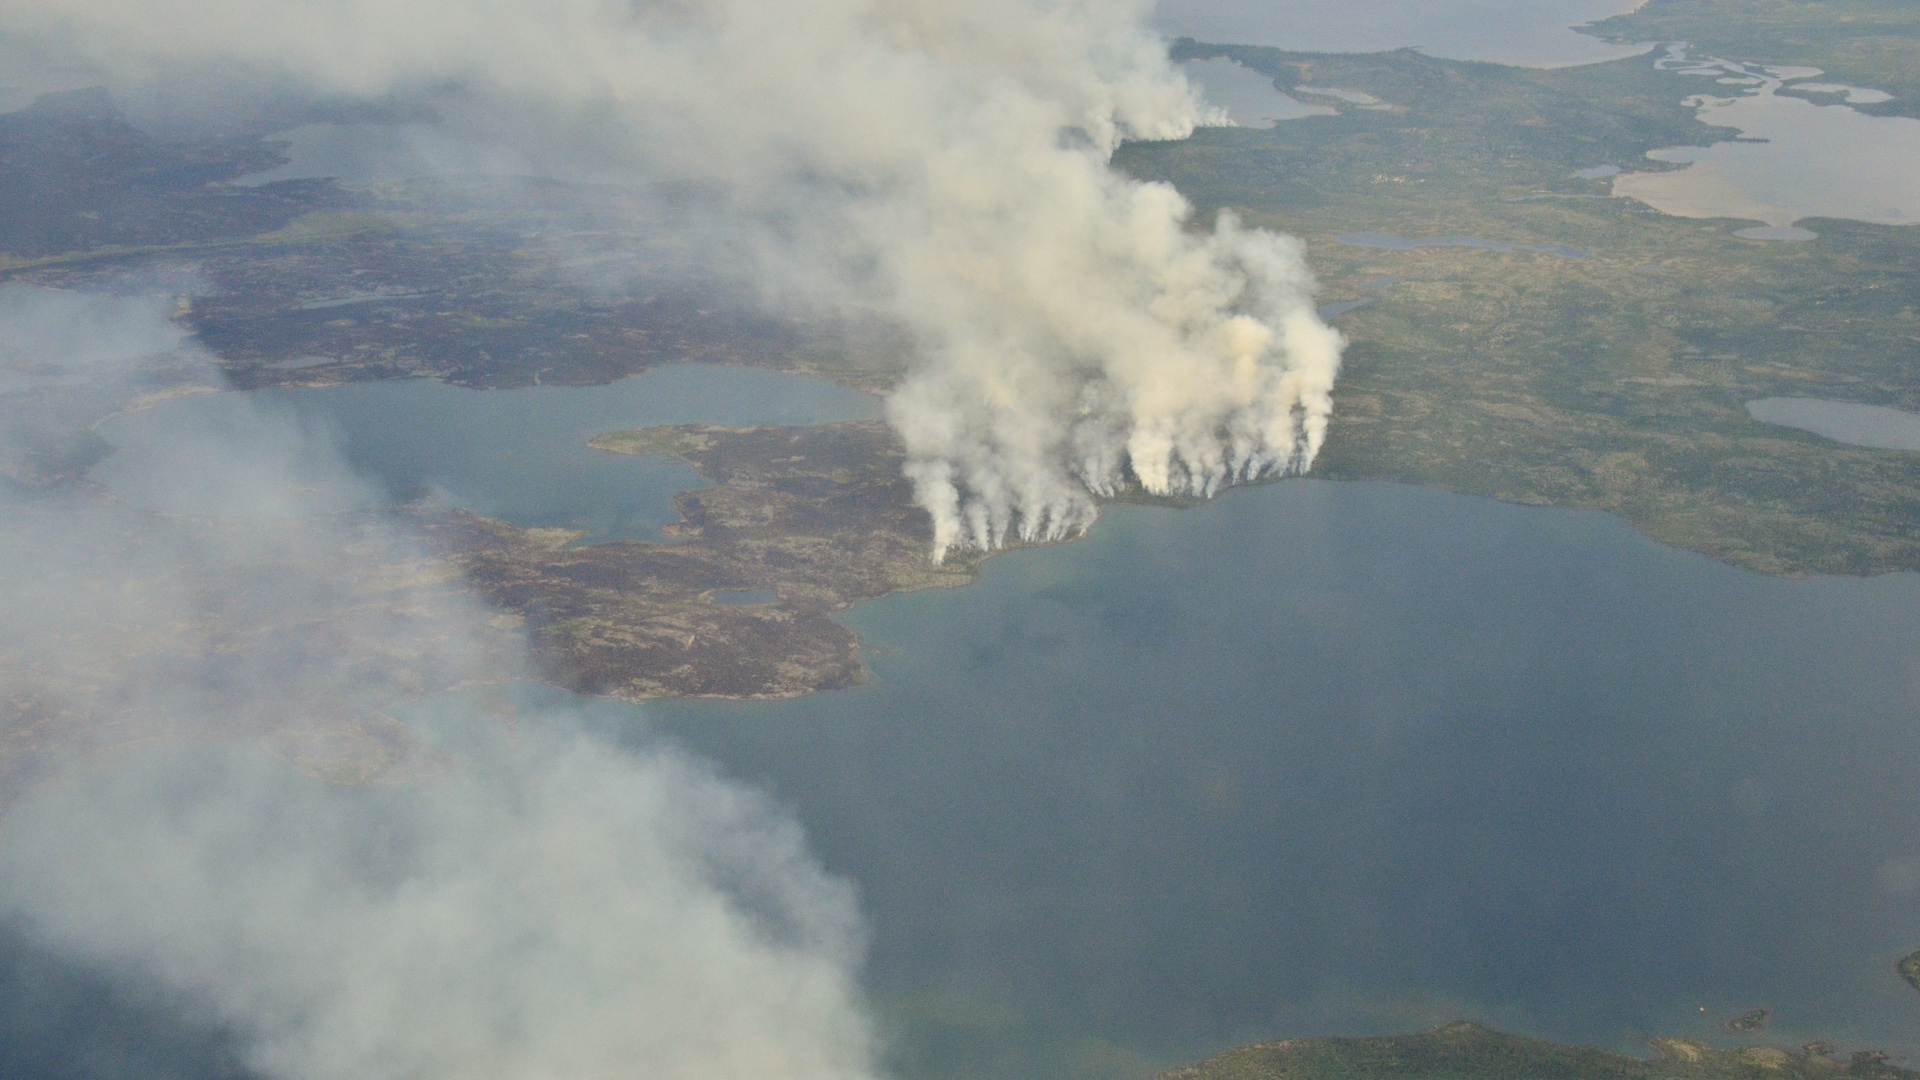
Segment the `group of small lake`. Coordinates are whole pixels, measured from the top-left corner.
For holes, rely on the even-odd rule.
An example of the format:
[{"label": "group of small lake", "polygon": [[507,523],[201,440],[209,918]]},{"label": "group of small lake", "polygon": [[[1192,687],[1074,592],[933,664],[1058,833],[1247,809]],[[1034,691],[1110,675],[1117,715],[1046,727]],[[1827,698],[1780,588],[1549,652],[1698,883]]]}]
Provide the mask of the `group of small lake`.
[{"label": "group of small lake", "polygon": [[[1681,217],[1749,219],[1766,224],[1736,232],[1748,240],[1813,240],[1817,234],[1794,223],[1804,219],[1825,217],[1894,225],[1920,222],[1920,120],[1863,114],[1849,105],[1886,100],[1880,91],[1809,81],[1822,73],[1814,68],[1757,67],[1728,61],[1690,59],[1684,45],[1675,45],[1653,63],[1659,68],[1740,86],[1734,96],[1691,98],[1703,123],[1737,130],[1740,138],[1705,146],[1653,150],[1650,159],[1688,166],[1668,172],[1626,172],[1614,164],[1577,171],[1582,179],[1613,178],[1612,194],[1641,201],[1665,213]],[[1338,112],[1323,102],[1306,102],[1280,91],[1269,77],[1221,58],[1181,65],[1206,100],[1241,126],[1259,127]],[[1490,241],[1456,237],[1416,239],[1350,233],[1367,239],[1341,241],[1396,248],[1444,245],[1513,249]],[[1335,96],[1352,104],[1351,91],[1297,89],[1310,96]],[[1535,248],[1579,258],[1574,248]],[[1244,42],[1247,36],[1221,36],[1209,40]]]},{"label": "group of small lake", "polygon": [[[1279,1035],[1413,1029],[1468,1015],[1536,1034],[1631,1048],[1651,1034],[1719,1035],[1718,1020],[1757,1005],[1774,1010],[1773,1040],[1828,1037],[1852,1046],[1913,1047],[1920,1005],[1890,965],[1920,943],[1920,786],[1920,576],[1778,581],[1658,545],[1606,514],[1520,507],[1395,485],[1293,481],[1237,490],[1197,509],[1113,508],[1085,541],[993,558],[977,585],[894,596],[851,612],[873,678],[865,687],[784,702],[661,701],[642,707],[538,693],[650,737],[680,740],[793,807],[826,865],[858,882],[872,930],[869,984],[900,1078],[1141,1078],[1160,1066],[1246,1040]],[[668,421],[787,421],[873,414],[869,397],[742,368],[674,368],[606,388],[477,391],[409,382],[270,392],[271,400],[332,423],[347,453],[397,493],[432,486],[530,522],[596,523],[599,535],[646,533],[686,471],[584,450],[597,431]],[[148,455],[240,395],[208,395],[115,420],[108,433]]]},{"label": "group of small lake", "polygon": [[[1868,103],[1886,96],[1851,87],[1805,81],[1821,72],[1813,68],[1767,68],[1727,61],[1689,59],[1683,46],[1674,46],[1655,64],[1683,75],[1712,78],[1716,90],[1727,84],[1743,88],[1726,97],[1704,94],[1690,100],[1704,123],[1737,130],[1740,138],[1704,146],[1653,151],[1652,159],[1688,165],[1679,171],[1622,174],[1614,180],[1614,194],[1635,198],[1665,213],[1690,218],[1738,218],[1766,222],[1764,228],[1741,231],[1738,235],[1761,240],[1810,240],[1816,234],[1793,223],[1803,219],[1824,217],[1893,225],[1920,224],[1920,120],[1868,115],[1840,102]],[[1821,104],[1794,92],[1822,99]]]}]

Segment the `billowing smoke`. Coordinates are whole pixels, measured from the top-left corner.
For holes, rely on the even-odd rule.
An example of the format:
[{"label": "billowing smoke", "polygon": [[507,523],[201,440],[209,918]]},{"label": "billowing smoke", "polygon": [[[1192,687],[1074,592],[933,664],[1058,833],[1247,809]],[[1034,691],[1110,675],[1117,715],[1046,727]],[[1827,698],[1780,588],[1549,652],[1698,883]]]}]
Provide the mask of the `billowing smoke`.
[{"label": "billowing smoke", "polygon": [[0,0],[0,25],[73,46],[104,70],[130,73],[222,57],[281,72],[332,93],[457,93],[462,121],[546,168],[647,182],[699,180],[754,230],[762,283],[772,301],[876,316],[903,326],[915,344],[914,365],[888,411],[908,447],[918,498],[934,518],[936,559],[952,548],[1058,537],[1086,527],[1100,498],[1128,488],[1202,497],[1238,480],[1308,468],[1324,436],[1341,339],[1316,319],[1298,245],[1222,217],[1204,230],[1172,188],[1122,178],[1108,163],[1121,140],[1184,138],[1205,117],[1145,22],[1146,0],[445,0],[223,0],[184,6],[164,0]]},{"label": "billowing smoke", "polygon": [[286,1080],[632,1078],[667,1080],[858,1080],[871,1076],[871,1044],[849,974],[858,939],[848,890],[809,863],[796,830],[755,797],[672,752],[631,757],[545,722],[526,727],[511,747],[466,747],[458,774],[430,784],[386,789],[328,787],[258,755],[187,745],[157,749],[111,767],[75,771],[14,809],[0,851],[0,904],[30,914],[35,937],[65,954],[182,991],[246,1040],[250,1068]]},{"label": "billowing smoke", "polygon": [[[512,640],[395,518],[344,499],[359,487],[326,435],[259,405],[225,430],[197,430],[144,463],[107,459],[84,481],[0,485],[0,807],[0,927],[123,985],[168,994],[239,1041],[247,1068],[272,1080],[639,1078],[655,1080],[857,1080],[874,1075],[875,1048],[856,985],[863,937],[851,888],[810,861],[798,826],[764,799],[666,744],[622,745],[565,714],[510,707],[509,684],[523,668]],[[126,405],[214,381],[204,359],[168,322],[174,298],[119,298],[0,289],[0,341],[34,342],[33,355],[6,354],[0,420],[112,399]],[[66,1047],[63,1059],[84,1062],[89,1047]],[[119,466],[109,490],[90,480]]]},{"label": "billowing smoke", "polygon": [[912,455],[907,466],[921,502],[934,518],[936,560],[953,546],[1000,547],[1013,533],[1023,540],[1056,539],[1085,529],[1096,517],[1096,500],[1134,484],[1154,495],[1210,496],[1229,483],[1308,468],[1324,439],[1341,342],[1305,301],[1305,273],[1296,242],[1243,228],[1223,213],[1211,235],[1196,240],[1180,228],[1186,209],[1169,189],[1128,183],[1102,175],[1111,216],[1093,215],[1083,222],[1086,243],[1010,260],[1010,282],[985,291],[949,293],[948,303],[986,305],[954,321],[987,332],[947,341],[890,399],[887,410]]}]

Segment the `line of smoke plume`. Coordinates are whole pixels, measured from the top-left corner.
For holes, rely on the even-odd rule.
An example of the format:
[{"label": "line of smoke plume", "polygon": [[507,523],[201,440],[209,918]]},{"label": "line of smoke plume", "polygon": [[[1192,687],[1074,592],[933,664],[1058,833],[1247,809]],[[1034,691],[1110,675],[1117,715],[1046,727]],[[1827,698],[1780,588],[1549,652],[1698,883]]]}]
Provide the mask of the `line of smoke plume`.
[{"label": "line of smoke plume", "polygon": [[906,326],[916,346],[915,366],[888,412],[907,444],[918,498],[935,520],[934,552],[1069,535],[1093,520],[1098,499],[1134,484],[1151,493],[1209,495],[1232,481],[1308,468],[1323,439],[1342,341],[1316,319],[1298,244],[1221,218],[1209,232],[1192,229],[1191,207],[1169,187],[1124,179],[1108,163],[1121,140],[1183,138],[1208,117],[1146,23],[1147,0],[560,0],[534,5],[515,0],[214,0],[184,8],[167,0],[0,0],[0,27],[61,39],[104,69],[131,73],[216,58],[281,69],[328,92],[378,96],[459,86],[464,120],[492,139],[529,146],[529,160],[571,158],[645,182],[697,180],[717,185],[730,212],[757,223],[760,282],[775,302],[877,316]]},{"label": "line of smoke plume", "polygon": [[[873,1075],[874,1044],[855,985],[863,938],[851,888],[811,862],[798,827],[759,796],[669,746],[624,750],[565,715],[520,716],[510,727],[439,688],[512,678],[518,662],[482,641],[487,611],[457,592],[395,589],[369,598],[360,561],[407,559],[408,537],[379,514],[312,514],[315,483],[355,484],[326,438],[265,410],[230,432],[205,433],[149,474],[157,482],[126,500],[85,488],[41,491],[0,512],[0,720],[12,721],[16,697],[56,718],[53,728],[7,732],[9,744],[65,738],[71,764],[30,786],[0,820],[0,919],[36,944],[132,985],[162,987],[240,1038],[248,1068],[278,1080],[625,1077],[665,1080],[859,1080]],[[0,292],[0,341],[86,317],[92,336],[43,333],[34,371],[69,394],[106,385],[136,389],[151,370],[190,367],[195,353],[166,320],[172,299],[78,297],[14,288]],[[291,726],[391,712],[399,705],[436,737],[446,766],[425,782],[369,787],[323,785],[252,746]],[[0,419],[47,403],[45,387],[0,393]]]}]

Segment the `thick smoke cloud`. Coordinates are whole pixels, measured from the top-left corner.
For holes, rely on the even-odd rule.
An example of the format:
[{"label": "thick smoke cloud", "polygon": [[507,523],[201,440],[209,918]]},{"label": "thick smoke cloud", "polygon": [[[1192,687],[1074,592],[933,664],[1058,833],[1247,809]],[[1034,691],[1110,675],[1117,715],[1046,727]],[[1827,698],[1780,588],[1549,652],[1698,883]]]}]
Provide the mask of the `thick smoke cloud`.
[{"label": "thick smoke cloud", "polygon": [[486,139],[516,144],[532,164],[561,174],[707,183],[737,219],[754,222],[760,279],[774,302],[876,316],[903,326],[915,345],[915,365],[890,406],[921,502],[934,518],[936,559],[952,548],[1061,537],[1087,527],[1101,497],[1134,485],[1154,494],[1209,495],[1230,482],[1308,468],[1324,437],[1341,340],[1316,319],[1298,244],[1221,218],[1209,229],[1195,229],[1190,206],[1169,187],[1126,180],[1108,166],[1121,140],[1184,138],[1206,117],[1134,0],[566,0],[531,5],[520,0],[222,0],[185,7],[161,0],[0,0],[0,26],[60,40],[106,70],[137,74],[217,58],[278,70],[328,92],[377,96],[431,91]]},{"label": "thick smoke cloud", "polygon": [[751,795],[671,752],[630,759],[597,740],[532,726],[509,748],[467,748],[459,775],[429,785],[379,790],[328,787],[246,752],[176,747],[67,776],[14,809],[0,856],[0,903],[31,914],[36,937],[65,955],[116,967],[187,993],[248,1041],[247,1064],[266,1076],[303,1079],[600,1077],[849,1080],[870,1076],[870,1037],[854,1001],[849,969],[857,940],[848,892],[809,863],[795,829]]},{"label": "thick smoke cloud", "polygon": [[[873,1075],[874,1046],[856,986],[863,937],[851,889],[811,862],[797,826],[763,799],[668,746],[624,750],[565,715],[515,714],[499,686],[523,669],[521,656],[397,520],[341,501],[358,486],[326,436],[262,407],[227,431],[200,431],[150,462],[128,464],[110,491],[82,483],[8,490],[0,515],[0,764],[35,766],[0,770],[9,804],[0,823],[0,925],[126,986],[161,989],[239,1040],[247,1067],[275,1080],[604,1077],[853,1080]],[[169,319],[174,298],[81,296],[14,288],[0,291],[0,340],[36,343],[32,362],[10,353],[0,418],[41,411],[54,399],[138,401],[213,377]],[[313,772],[372,783],[325,784]],[[56,332],[81,317],[87,333]]]}]

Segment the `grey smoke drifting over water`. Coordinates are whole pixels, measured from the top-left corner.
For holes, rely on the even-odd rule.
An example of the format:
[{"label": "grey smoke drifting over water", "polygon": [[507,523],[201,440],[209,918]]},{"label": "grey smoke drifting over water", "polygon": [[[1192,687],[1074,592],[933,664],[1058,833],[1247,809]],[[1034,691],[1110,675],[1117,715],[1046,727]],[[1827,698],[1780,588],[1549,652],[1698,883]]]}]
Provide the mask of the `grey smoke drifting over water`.
[{"label": "grey smoke drifting over water", "polygon": [[1127,180],[1108,165],[1121,140],[1183,138],[1209,118],[1148,27],[1143,0],[554,0],[340,0],[300,4],[239,0],[183,6],[164,0],[0,0],[0,28],[59,40],[103,70],[138,73],[219,59],[280,71],[323,92],[378,96],[458,89],[459,114],[475,134],[576,174],[712,184],[751,238],[760,281],[772,303],[877,317],[903,326],[915,344],[915,364],[888,411],[907,445],[918,498],[935,520],[934,552],[1069,535],[1092,522],[1099,498],[1135,484],[1151,493],[1209,495],[1232,481],[1307,469],[1323,440],[1342,341],[1316,318],[1298,244],[1223,217],[1210,229],[1193,229],[1192,208],[1170,187]]},{"label": "grey smoke drifting over water", "polygon": [[[350,508],[356,484],[326,436],[266,409],[127,472],[112,496],[84,484],[11,491],[0,511],[0,766],[37,747],[35,776],[8,768],[0,830],[0,930],[133,993],[165,995],[206,1028],[230,1034],[247,1069],[275,1080],[634,1077],[656,1080],[861,1080],[874,1075],[875,1047],[856,984],[864,937],[852,889],[812,862],[797,824],[766,800],[668,745],[623,750],[566,715],[512,715],[486,686],[517,677],[522,657],[396,519]],[[14,381],[0,390],[0,422],[69,397],[191,385],[207,360],[168,321],[174,298],[116,298],[0,289],[0,341],[40,340],[32,363],[7,355]],[[354,787],[309,777],[314,738],[365,745],[393,739],[399,766]],[[89,334],[45,333],[82,317]],[[81,1063],[95,1047],[70,1046],[61,1059]]]},{"label": "grey smoke drifting over water", "polygon": [[677,753],[628,757],[597,739],[529,724],[509,746],[462,748],[459,773],[435,783],[392,789],[346,789],[313,782],[256,753],[179,745],[68,773],[13,809],[0,855],[0,904],[27,915],[35,938],[64,955],[121,970],[182,992],[245,1040],[244,1061],[263,1076],[304,1080],[380,1077],[602,1077],[851,1080],[871,1076],[871,1040],[849,974],[859,938],[847,887],[822,875],[807,858],[796,829],[754,796]]}]

